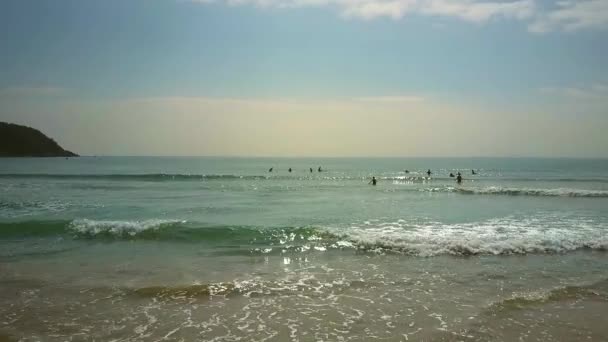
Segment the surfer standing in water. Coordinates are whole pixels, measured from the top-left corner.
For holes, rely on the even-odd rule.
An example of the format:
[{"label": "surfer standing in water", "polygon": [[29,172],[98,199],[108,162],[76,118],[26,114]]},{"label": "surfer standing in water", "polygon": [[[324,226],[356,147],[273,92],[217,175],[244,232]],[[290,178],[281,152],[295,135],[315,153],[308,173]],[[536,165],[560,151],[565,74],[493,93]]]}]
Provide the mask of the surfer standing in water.
[{"label": "surfer standing in water", "polygon": [[426,173],[427,173],[428,177],[430,177],[432,173],[430,169],[428,169]]},{"label": "surfer standing in water", "polygon": [[377,181],[374,175],[372,178],[372,180],[367,184],[372,184],[374,187],[377,183]]},{"label": "surfer standing in water", "polygon": [[461,184],[462,180],[462,177],[460,172],[458,172],[456,179],[458,184]]}]

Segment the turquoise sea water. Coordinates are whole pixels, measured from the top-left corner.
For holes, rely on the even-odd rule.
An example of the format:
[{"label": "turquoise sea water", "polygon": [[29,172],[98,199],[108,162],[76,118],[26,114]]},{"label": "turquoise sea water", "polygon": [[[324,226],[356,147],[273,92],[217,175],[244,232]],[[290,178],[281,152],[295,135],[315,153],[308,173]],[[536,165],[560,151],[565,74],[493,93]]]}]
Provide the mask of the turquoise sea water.
[{"label": "turquoise sea water", "polygon": [[[30,341],[98,340],[103,341],[207,340],[222,341],[359,341],[382,340],[475,341],[608,340],[605,318],[608,302],[608,160],[455,158],[364,159],[83,157],[40,159],[0,159],[0,338]],[[459,186],[448,174],[461,172],[465,180]],[[379,181],[377,187],[367,184],[374,175]]]}]

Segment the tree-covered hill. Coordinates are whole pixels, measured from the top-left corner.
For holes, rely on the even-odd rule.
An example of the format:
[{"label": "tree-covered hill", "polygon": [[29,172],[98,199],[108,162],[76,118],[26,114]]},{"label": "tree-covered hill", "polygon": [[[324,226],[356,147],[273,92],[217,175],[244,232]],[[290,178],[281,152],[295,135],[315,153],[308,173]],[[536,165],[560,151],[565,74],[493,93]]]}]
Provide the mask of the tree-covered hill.
[{"label": "tree-covered hill", "polygon": [[72,157],[77,155],[69,151],[63,149],[59,144],[36,129],[25,126],[3,122],[0,122],[0,157]]}]

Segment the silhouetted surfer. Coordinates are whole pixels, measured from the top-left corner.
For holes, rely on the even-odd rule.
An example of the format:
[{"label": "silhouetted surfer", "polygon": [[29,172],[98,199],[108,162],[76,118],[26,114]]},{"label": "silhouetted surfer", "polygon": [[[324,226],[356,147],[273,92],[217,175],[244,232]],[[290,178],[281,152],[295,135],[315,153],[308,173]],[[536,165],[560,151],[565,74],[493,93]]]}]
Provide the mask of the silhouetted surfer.
[{"label": "silhouetted surfer", "polygon": [[459,174],[461,173],[459,173],[456,178],[458,184],[460,184],[462,181],[462,176]]},{"label": "silhouetted surfer", "polygon": [[455,177],[453,173],[451,173],[450,172],[449,177],[453,177],[451,178]]},{"label": "silhouetted surfer", "polygon": [[428,169],[426,173],[427,173],[428,177],[430,177],[432,173],[430,169]]},{"label": "silhouetted surfer", "polygon": [[273,172],[273,168],[271,167],[268,172]]},{"label": "silhouetted surfer", "polygon": [[409,170],[405,170],[405,173],[408,174],[409,172]]},{"label": "silhouetted surfer", "polygon": [[289,170],[290,174],[292,172],[292,168],[289,168],[288,172]]},{"label": "silhouetted surfer", "polygon": [[313,173],[313,168],[310,168],[310,173]]},{"label": "silhouetted surfer", "polygon": [[371,184],[375,186],[377,183],[377,181],[375,177],[372,177],[372,180],[367,184]]},{"label": "silhouetted surfer", "polygon": [[322,169],[319,165],[318,172],[322,172]]},{"label": "silhouetted surfer", "polygon": [[476,175],[476,174],[475,170],[471,170],[472,174],[472,175]]}]

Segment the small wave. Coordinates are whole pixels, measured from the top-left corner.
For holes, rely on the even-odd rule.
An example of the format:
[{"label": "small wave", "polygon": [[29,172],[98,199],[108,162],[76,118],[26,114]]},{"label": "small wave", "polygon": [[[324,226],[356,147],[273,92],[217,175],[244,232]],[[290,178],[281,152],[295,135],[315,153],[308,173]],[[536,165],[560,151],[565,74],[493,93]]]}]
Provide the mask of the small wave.
[{"label": "small wave", "polygon": [[592,198],[608,198],[608,190],[593,190],[581,189],[559,188],[550,189],[532,188],[518,188],[493,186],[487,187],[465,187],[443,186],[439,186],[435,187],[429,187],[417,189],[409,189],[409,191],[431,192],[444,193],[456,193],[466,195],[492,195],[515,196],[527,196],[550,197]]},{"label": "small wave", "polygon": [[73,220],[69,225],[69,230],[76,233],[78,237],[91,238],[132,239],[148,239],[172,241],[206,242],[214,244],[216,247],[229,246],[245,247],[248,253],[262,251],[258,246],[281,246],[288,249],[296,249],[306,243],[324,240],[330,235],[311,227],[293,227],[281,228],[238,226],[205,226],[198,223],[189,223],[183,220],[159,220],[161,219],[138,221],[101,221],[85,219]]},{"label": "small wave", "polygon": [[[472,177],[463,177],[464,182],[470,181],[481,182],[499,181],[510,182],[524,182],[528,183],[533,182],[564,183],[608,183],[608,178],[563,178],[541,177],[534,178],[524,177],[513,177],[491,176],[474,176]],[[378,179],[406,183],[422,183],[435,181],[439,181],[443,182],[447,181],[452,182],[456,182],[456,177],[441,177],[435,176],[431,177],[419,176],[385,176]]]},{"label": "small wave", "polygon": [[94,209],[104,206],[100,204],[86,203],[77,203],[51,199],[53,200],[39,201],[4,201],[0,200],[0,218],[9,218],[13,219],[24,218],[34,216],[40,216],[46,214],[51,214],[51,215],[76,209]]},{"label": "small wave", "polygon": [[469,179],[480,180],[480,181],[489,180],[499,180],[503,181],[526,182],[553,182],[576,183],[608,183],[608,178],[570,178],[546,177],[512,177],[490,176],[478,176]]},{"label": "small wave", "polygon": [[251,252],[262,251],[266,249],[256,246],[281,246],[286,249],[293,250],[306,245],[315,247],[315,242],[326,242],[335,240],[335,236],[314,227],[277,227],[229,226],[206,225],[201,223],[190,223],[184,220],[172,219],[158,219],[123,221],[116,220],[77,219],[72,221],[28,221],[9,223],[0,223],[0,237],[12,237],[47,236],[60,235],[88,239],[105,239],[118,240],[122,239],[159,240],[189,242],[208,242],[218,246],[235,245],[252,248]]},{"label": "small wave", "polygon": [[[246,174],[242,175],[234,174],[202,174],[168,173],[130,174],[70,174],[38,173],[13,173],[9,174],[0,174],[0,179],[43,179],[66,180],[103,180],[116,182],[125,181],[164,182],[179,181],[248,180],[252,181],[263,180],[300,180],[351,181],[368,181],[371,176],[367,175],[328,174],[324,175],[303,173],[285,174]],[[478,176],[467,178],[463,181],[480,181],[484,182],[495,181],[538,182],[577,183],[608,183],[608,178],[561,178],[541,177],[535,178],[491,176]],[[414,175],[393,175],[378,176],[378,180],[392,182],[396,184],[417,184],[454,182],[455,178],[439,176],[430,177]],[[88,185],[76,185],[84,187]],[[95,185],[89,185],[95,189]]]},{"label": "small wave", "polygon": [[58,201],[57,200],[45,202],[46,201],[4,201],[0,200],[0,212],[5,211],[10,212],[11,211],[18,212],[32,210],[43,210],[55,212],[62,211],[73,205],[71,203]]},{"label": "small wave", "polygon": [[427,182],[440,180],[441,181],[450,180],[450,178],[433,177],[417,176],[387,176],[385,177],[379,177],[380,180],[385,180],[392,181],[396,183],[402,183],[406,184],[417,183],[427,183]]},{"label": "small wave", "polygon": [[[37,173],[27,174],[0,174],[0,179],[43,179],[66,180],[101,180],[118,182],[123,181],[167,182],[174,181],[205,181],[222,180],[226,181],[237,180],[247,180],[251,181],[264,180],[295,180],[299,181],[310,180],[339,181],[350,181],[348,180],[363,181],[368,180],[367,176],[345,176],[341,175],[337,176],[326,175],[322,176],[318,175],[301,174],[283,175],[278,174],[258,175],[211,174],[167,174],[163,173],[143,174],[35,174]],[[88,185],[76,185],[85,187]]]},{"label": "small wave", "polygon": [[595,299],[608,302],[608,280],[603,280],[593,284],[576,286],[574,285],[558,287],[547,291],[543,291],[516,293],[508,298],[492,304],[488,309],[489,313],[510,310],[526,309],[536,305],[541,305],[546,303],[585,299]]},{"label": "small wave", "polygon": [[270,177],[255,175],[248,175],[212,174],[172,174],[157,173],[153,174],[0,174],[0,178],[27,178],[38,179],[93,180],[129,181],[185,181],[210,180],[232,180],[241,179],[256,180],[267,179]]},{"label": "small wave", "polygon": [[101,221],[86,219],[78,219],[71,221],[52,220],[42,221],[25,221],[5,223],[0,223],[0,237],[35,237],[56,236],[71,235],[77,237],[105,237],[124,238],[135,237],[150,232],[157,231],[170,226],[185,222],[177,220],[155,220],[133,221]]},{"label": "small wave", "polygon": [[78,234],[85,236],[102,236],[107,235],[117,237],[131,236],[132,237],[145,232],[158,230],[164,227],[168,227],[182,223],[186,223],[186,221],[176,220],[164,220],[158,219],[139,221],[99,221],[87,219],[79,219],[71,222],[68,229],[70,229]]},{"label": "small wave", "polygon": [[536,196],[559,197],[575,197],[598,198],[604,198],[608,197],[608,190],[596,190],[574,189],[565,188],[547,189],[521,188],[490,187],[480,188],[451,188],[446,188],[447,191],[454,191],[462,194],[483,195],[497,195],[520,196]]},{"label": "small wave", "polygon": [[67,222],[63,221],[26,221],[24,222],[0,223],[0,238],[30,237],[38,236],[39,237],[65,234]]}]

